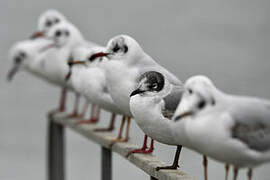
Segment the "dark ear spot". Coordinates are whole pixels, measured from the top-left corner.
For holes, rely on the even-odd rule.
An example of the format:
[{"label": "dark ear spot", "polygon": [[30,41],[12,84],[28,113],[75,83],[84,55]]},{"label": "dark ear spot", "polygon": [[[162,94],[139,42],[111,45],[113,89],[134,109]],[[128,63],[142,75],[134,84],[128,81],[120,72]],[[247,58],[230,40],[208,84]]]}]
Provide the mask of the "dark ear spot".
[{"label": "dark ear spot", "polygon": [[198,104],[198,108],[201,109],[203,109],[204,108],[206,104],[205,100],[201,100]]},{"label": "dark ear spot", "polygon": [[213,107],[216,103],[215,99],[211,98],[211,103]]},{"label": "dark ear spot", "polygon": [[124,45],[123,49],[124,47],[124,53],[127,53],[128,52],[128,48],[127,45]]},{"label": "dark ear spot", "polygon": [[45,24],[45,26],[49,27],[52,26],[53,23],[51,22],[53,21],[47,20]]},{"label": "dark ear spot", "polygon": [[120,49],[119,45],[116,43],[112,50],[114,52],[118,52]]}]

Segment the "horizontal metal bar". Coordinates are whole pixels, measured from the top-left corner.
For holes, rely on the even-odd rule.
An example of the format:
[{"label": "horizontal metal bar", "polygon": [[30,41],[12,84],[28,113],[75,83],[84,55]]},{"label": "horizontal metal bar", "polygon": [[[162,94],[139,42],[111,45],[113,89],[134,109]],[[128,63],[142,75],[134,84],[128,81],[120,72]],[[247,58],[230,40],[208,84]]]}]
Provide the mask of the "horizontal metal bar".
[{"label": "horizontal metal bar", "polygon": [[[150,176],[157,179],[164,180],[194,180],[195,178],[190,176],[183,172],[179,170],[164,170],[156,171],[155,168],[159,166],[163,166],[166,164],[160,161],[156,156],[152,155],[138,154],[134,154],[126,158],[127,152],[139,146],[129,143],[116,143],[111,149],[112,151],[117,153],[145,172]],[[68,127],[87,138],[106,148],[109,148],[109,145],[112,139],[116,137],[116,135],[112,133],[106,132],[97,132],[93,131],[97,126],[92,124],[86,125],[77,125],[74,119],[67,119],[65,114],[58,114],[53,117],[55,122],[63,125]]]}]

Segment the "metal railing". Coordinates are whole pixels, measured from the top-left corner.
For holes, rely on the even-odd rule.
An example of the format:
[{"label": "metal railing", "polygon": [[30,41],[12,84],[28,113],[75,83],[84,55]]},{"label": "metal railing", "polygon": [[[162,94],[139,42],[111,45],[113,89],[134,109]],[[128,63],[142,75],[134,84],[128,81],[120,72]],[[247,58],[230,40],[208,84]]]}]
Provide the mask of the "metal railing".
[{"label": "metal railing", "polygon": [[114,144],[112,148],[109,148],[110,140],[116,136],[112,133],[108,132],[96,132],[92,131],[96,128],[96,125],[76,125],[75,120],[73,119],[67,119],[65,114],[58,114],[54,116],[49,116],[48,121],[48,160],[47,164],[48,176],[48,180],[65,180],[65,127],[69,128],[80,134],[88,139],[93,141],[101,146],[101,180],[112,180],[112,151],[118,154],[142,170],[149,175],[151,180],[194,180],[194,178],[179,170],[165,170],[157,171],[154,169],[158,166],[164,166],[165,164],[152,155],[135,154],[130,156],[129,158],[126,158],[126,155],[128,151],[139,147],[135,145],[128,143],[118,143]]}]

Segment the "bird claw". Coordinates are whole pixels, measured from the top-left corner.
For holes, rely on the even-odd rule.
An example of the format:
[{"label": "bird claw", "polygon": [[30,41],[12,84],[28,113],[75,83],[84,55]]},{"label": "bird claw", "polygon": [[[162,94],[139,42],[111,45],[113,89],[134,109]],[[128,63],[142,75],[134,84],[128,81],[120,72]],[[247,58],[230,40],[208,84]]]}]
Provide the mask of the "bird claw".
[{"label": "bird claw", "polygon": [[181,166],[177,165],[172,165],[170,166],[158,167],[154,168],[157,170],[155,171],[164,170],[175,170]]},{"label": "bird claw", "polygon": [[78,125],[81,124],[92,124],[93,123],[94,124],[98,122],[98,119],[96,118],[92,118],[89,120],[77,120],[76,124]]},{"label": "bird claw", "polygon": [[110,148],[112,148],[112,147],[115,143],[122,142],[128,142],[128,138],[123,138],[125,139],[119,138],[115,138],[117,139],[112,140],[109,145]]},{"label": "bird claw", "polygon": [[108,127],[110,128],[99,128],[93,130],[96,132],[110,132],[114,130],[114,128],[112,127]]},{"label": "bird claw", "polygon": [[127,155],[126,156],[127,159],[131,154],[135,153],[146,154],[151,154],[152,152],[152,150],[148,149],[150,150],[145,150],[148,148],[146,147],[147,148],[136,149],[129,151]]}]

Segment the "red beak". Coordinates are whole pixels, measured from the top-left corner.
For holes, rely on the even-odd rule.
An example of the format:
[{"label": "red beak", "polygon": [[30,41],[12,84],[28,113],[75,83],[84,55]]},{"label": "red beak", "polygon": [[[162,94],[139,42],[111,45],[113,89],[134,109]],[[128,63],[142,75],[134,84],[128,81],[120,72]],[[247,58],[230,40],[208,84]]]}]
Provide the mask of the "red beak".
[{"label": "red beak", "polygon": [[34,33],[30,36],[30,39],[35,39],[43,37],[45,37],[45,34],[43,32],[39,31],[38,31]]},{"label": "red beak", "polygon": [[92,61],[97,58],[100,57],[102,57],[110,55],[112,53],[109,53],[99,52],[94,54],[88,59],[91,61]]}]

